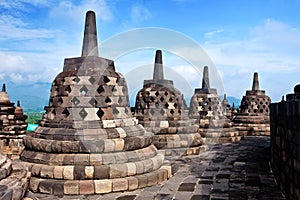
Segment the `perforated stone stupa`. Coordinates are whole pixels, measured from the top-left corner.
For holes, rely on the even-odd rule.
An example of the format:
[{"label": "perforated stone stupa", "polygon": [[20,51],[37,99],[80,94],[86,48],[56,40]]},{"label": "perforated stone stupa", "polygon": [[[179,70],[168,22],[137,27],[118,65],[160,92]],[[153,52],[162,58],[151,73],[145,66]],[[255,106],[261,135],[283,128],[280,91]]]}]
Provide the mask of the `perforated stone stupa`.
[{"label": "perforated stone stupa", "polygon": [[243,96],[240,107],[239,112],[233,120],[234,124],[234,127],[238,130],[241,135],[270,135],[270,129],[269,110],[269,106],[272,100],[266,95],[264,90],[259,90],[259,83],[258,74],[259,73],[255,72],[253,77],[253,81],[252,90],[247,90],[245,96]]},{"label": "perforated stone stupa", "polygon": [[10,157],[16,157],[20,154],[24,147],[22,140],[26,133],[27,125],[25,121],[28,117],[24,114],[19,102],[18,100],[16,108],[14,105],[15,104],[10,101],[8,93],[6,91],[6,86],[4,83],[2,89],[0,93],[0,152]]},{"label": "perforated stone stupa", "polygon": [[65,59],[63,71],[53,80],[50,96],[50,101],[45,114],[36,131],[28,135],[24,139],[25,149],[20,157],[30,165],[32,174],[29,187],[34,192],[64,195],[89,194],[131,190],[151,186],[164,181],[171,176],[170,166],[163,166],[164,156],[160,154],[152,143],[152,133],[146,131],[131,114],[128,99],[127,85],[123,76],[115,70],[114,61],[98,57],[96,22],[94,11],[87,11],[82,53],[82,57]]},{"label": "perforated stone stupa", "polygon": [[177,155],[198,154],[202,142],[202,138],[197,132],[198,127],[188,117],[183,96],[180,91],[175,88],[172,80],[168,80],[164,79],[162,56],[161,50],[157,50],[155,57],[153,80],[144,80],[143,88],[137,93],[135,108],[135,115],[148,131],[154,132],[153,142],[157,148],[164,149],[166,156]]},{"label": "perforated stone stupa", "polygon": [[205,66],[203,71],[202,88],[196,88],[194,94],[191,99],[190,104],[189,114],[190,118],[198,120],[199,126],[199,132],[203,138],[205,143],[209,143],[230,142],[240,140],[240,138],[237,131],[232,128],[232,124],[229,119],[225,115],[224,109],[222,106],[221,100],[217,93],[217,90],[213,88],[210,88],[208,68],[209,67]]}]

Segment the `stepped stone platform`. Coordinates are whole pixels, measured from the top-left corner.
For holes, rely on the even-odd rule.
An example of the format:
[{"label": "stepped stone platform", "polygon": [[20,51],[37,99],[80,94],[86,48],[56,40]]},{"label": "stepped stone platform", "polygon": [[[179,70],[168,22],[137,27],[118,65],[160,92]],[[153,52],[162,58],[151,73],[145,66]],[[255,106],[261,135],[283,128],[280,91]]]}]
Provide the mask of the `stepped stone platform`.
[{"label": "stepped stone platform", "polygon": [[29,183],[30,173],[24,164],[19,161],[16,160],[12,161],[7,157],[3,155],[0,154],[0,199],[7,200],[16,200],[23,199],[24,196],[27,191],[28,185]]},{"label": "stepped stone platform", "polygon": [[217,90],[213,88],[210,88],[209,79],[208,68],[209,67],[205,66],[203,71],[202,88],[196,88],[194,94],[191,99],[190,103],[189,114],[189,118],[196,119],[199,126],[198,132],[200,133],[205,143],[213,143],[232,142],[237,141],[241,139],[237,130],[232,127],[232,123],[226,116],[224,109],[227,109],[222,106],[220,98],[217,93]]},{"label": "stepped stone platform", "polygon": [[152,143],[152,133],[145,130],[143,126],[138,124],[138,120],[132,116],[129,105],[127,86],[125,79],[121,74],[115,71],[114,61],[98,57],[96,21],[95,12],[87,11],[82,52],[82,57],[65,59],[63,71],[53,80],[50,96],[49,106],[45,107],[46,113],[34,133],[28,133],[24,139],[25,149],[20,156],[21,160],[29,165],[32,175],[30,180],[29,189],[33,192],[60,195],[98,194],[137,189],[158,184],[167,180],[171,175],[171,168],[164,160],[164,155],[158,153],[157,149]]},{"label": "stepped stone platform", "polygon": [[223,200],[232,199],[261,199],[284,200],[285,198],[280,191],[276,183],[269,165],[270,157],[270,138],[265,136],[253,137],[246,136],[244,139],[238,142],[217,144],[210,147],[210,151],[203,152],[198,155],[190,155],[185,157],[172,163],[173,175],[169,180],[161,184],[133,191],[119,192],[100,195],[87,195],[64,196],[50,195],[38,193],[27,193],[27,200],[36,199],[50,200],[67,199],[108,200],[157,200],[180,199],[189,200],[212,199],[219,199]]},{"label": "stepped stone platform", "polygon": [[266,95],[264,90],[259,90],[259,83],[258,74],[259,73],[255,72],[253,77],[253,81],[252,90],[247,90],[245,95],[242,99],[239,113],[236,116],[233,120],[234,126],[239,132],[241,136],[249,135],[249,136],[253,135],[253,136],[258,134],[261,135],[270,135],[270,131],[269,106],[272,100]]},{"label": "stepped stone platform", "polygon": [[135,108],[134,107],[135,115],[139,121],[148,131],[154,132],[153,140],[153,144],[170,159],[175,159],[182,155],[198,154],[205,147],[201,147],[202,141],[201,135],[197,133],[198,127],[194,122],[195,120],[189,119],[184,98],[180,91],[173,86],[173,81],[164,79],[162,56],[161,50],[157,50],[155,56],[154,71],[152,80],[145,80],[143,87],[137,94]]},{"label": "stepped stone platform", "polygon": [[19,101],[18,101],[16,106],[10,101],[8,93],[6,91],[6,86],[4,83],[2,89],[0,93],[0,153],[4,154],[12,158],[18,157],[22,150],[23,150],[24,146],[22,142],[22,138],[26,135],[27,123],[24,121],[28,118],[24,114]]}]

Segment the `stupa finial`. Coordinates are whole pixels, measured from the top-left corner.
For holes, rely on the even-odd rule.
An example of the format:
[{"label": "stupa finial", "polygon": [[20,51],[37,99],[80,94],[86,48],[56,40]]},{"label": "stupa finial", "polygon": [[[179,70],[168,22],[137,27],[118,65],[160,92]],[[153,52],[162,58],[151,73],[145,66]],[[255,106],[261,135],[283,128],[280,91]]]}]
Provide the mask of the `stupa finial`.
[{"label": "stupa finial", "polygon": [[259,73],[255,72],[253,78],[253,80],[252,91],[259,90],[259,83],[258,74]]},{"label": "stupa finial", "polygon": [[98,56],[98,49],[97,36],[96,19],[95,12],[91,11],[88,11],[86,14],[85,26],[84,33],[83,43],[82,50],[82,57],[91,56]]},{"label": "stupa finial", "polygon": [[153,80],[164,80],[163,64],[162,61],[162,54],[161,50],[157,50],[155,56],[155,62],[154,67]]},{"label": "stupa finial", "polygon": [[2,87],[2,92],[6,92],[6,85],[4,83]]},{"label": "stupa finial", "polygon": [[20,101],[18,99],[17,103],[17,107],[20,107]]},{"label": "stupa finial", "polygon": [[204,66],[203,74],[202,85],[202,89],[210,89],[209,78],[208,67],[206,66]]}]

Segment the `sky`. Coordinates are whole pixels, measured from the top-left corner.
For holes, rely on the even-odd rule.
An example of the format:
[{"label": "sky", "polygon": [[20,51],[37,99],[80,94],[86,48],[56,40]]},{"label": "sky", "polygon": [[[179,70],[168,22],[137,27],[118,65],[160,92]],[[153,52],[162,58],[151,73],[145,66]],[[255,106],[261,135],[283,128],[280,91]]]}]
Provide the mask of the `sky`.
[{"label": "sky", "polygon": [[[81,50],[85,12],[89,10],[95,11],[97,16],[98,38],[100,56],[115,60],[117,71],[124,74],[131,91],[129,96],[134,96],[134,91],[142,87],[143,80],[151,77],[155,49],[160,48],[159,41],[162,45],[166,79],[174,79],[175,87],[179,88],[188,98],[193,92],[194,88],[201,87],[202,67],[192,61],[198,58],[198,54],[193,57],[194,49],[182,42],[179,46],[183,48],[177,53],[169,46],[164,46],[166,41],[173,45],[185,40],[197,44],[213,63],[209,62],[211,86],[217,88],[220,95],[224,93],[241,99],[246,90],[251,89],[253,72],[259,72],[260,88],[266,90],[266,94],[270,96],[273,102],[280,101],[282,95],[293,92],[293,87],[300,82],[300,25],[299,14],[300,0],[162,0],[138,0],[134,1],[124,0],[76,0],[72,1],[62,0],[0,0],[0,82],[12,82],[22,85],[45,82],[51,84],[57,74],[62,71],[64,58],[81,56]],[[118,56],[111,56],[103,44],[109,44],[111,48],[117,51],[119,47],[116,43],[116,38],[121,35],[124,43],[130,45],[141,42],[152,42],[151,37],[158,38],[156,45],[145,46],[141,48],[128,51]],[[146,30],[150,27],[155,28],[157,34],[151,35],[146,35],[135,40],[126,40],[124,33]],[[166,31],[170,31],[170,37],[175,38],[180,35],[177,40],[170,40]],[[141,73],[147,70],[146,77],[135,75]],[[189,59],[182,55],[191,55]],[[166,35],[160,36],[160,31]]]}]

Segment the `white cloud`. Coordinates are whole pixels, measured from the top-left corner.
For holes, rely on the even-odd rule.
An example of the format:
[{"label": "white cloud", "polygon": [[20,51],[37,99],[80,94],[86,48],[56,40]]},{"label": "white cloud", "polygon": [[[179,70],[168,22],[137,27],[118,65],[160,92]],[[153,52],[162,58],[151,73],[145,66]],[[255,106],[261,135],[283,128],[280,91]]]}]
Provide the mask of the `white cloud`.
[{"label": "white cloud", "polygon": [[152,16],[150,11],[145,7],[141,5],[133,5],[131,8],[131,17],[132,21],[137,21],[135,22],[143,21],[147,20]]},{"label": "white cloud", "polygon": [[225,30],[221,29],[217,29],[219,30],[215,30],[210,32],[205,33],[204,35],[206,39],[209,39],[213,37],[217,34],[221,33]]},{"label": "white cloud", "polygon": [[[241,97],[246,89],[251,89],[253,72],[258,71],[261,83],[261,88],[266,90],[268,95],[269,95],[276,100],[280,100],[281,96],[291,89],[289,83],[294,83],[298,81],[293,74],[300,74],[300,60],[299,56],[300,48],[300,27],[294,27],[283,22],[272,19],[266,19],[262,24],[249,29],[248,34],[244,35],[243,39],[229,38],[225,30],[217,35],[211,34],[212,37],[206,37],[206,41],[203,47],[216,65],[223,75],[224,85],[231,96]],[[282,82],[283,85],[274,87],[281,79],[289,80]]]},{"label": "white cloud", "polygon": [[70,19],[74,22],[76,22],[82,24],[83,15],[84,16],[86,11],[91,10],[95,11],[97,14],[97,18],[98,18],[103,21],[110,21],[113,17],[113,15],[110,9],[105,0],[92,0],[88,1],[83,1],[79,4],[76,4],[71,1],[60,1],[59,5],[55,7],[52,8],[50,12],[50,17],[53,18],[63,20],[70,20]]},{"label": "white cloud", "polygon": [[24,80],[23,75],[19,73],[13,73],[9,75],[9,76],[11,80],[11,81],[16,82],[20,82]]}]

